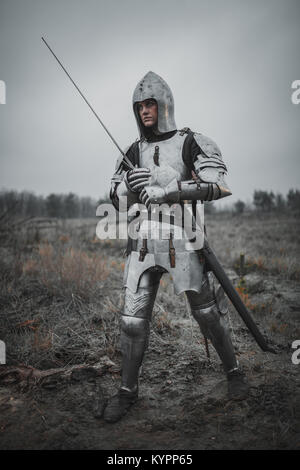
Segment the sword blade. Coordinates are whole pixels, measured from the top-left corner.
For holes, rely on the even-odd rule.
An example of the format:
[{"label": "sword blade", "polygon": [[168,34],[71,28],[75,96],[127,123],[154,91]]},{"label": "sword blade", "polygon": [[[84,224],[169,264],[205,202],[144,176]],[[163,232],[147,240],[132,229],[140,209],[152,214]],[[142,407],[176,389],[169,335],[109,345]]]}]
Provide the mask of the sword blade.
[{"label": "sword blade", "polygon": [[42,40],[49,50],[58,63],[66,74],[80,95],[86,103],[95,116],[102,126],[111,139],[118,149],[123,156],[124,162],[130,169],[134,169],[134,166],[125,154],[116,141],[102,121],[99,116],[86,98],[81,91],[66,69],[62,63],[58,58],[49,45],[46,40],[42,37]]}]

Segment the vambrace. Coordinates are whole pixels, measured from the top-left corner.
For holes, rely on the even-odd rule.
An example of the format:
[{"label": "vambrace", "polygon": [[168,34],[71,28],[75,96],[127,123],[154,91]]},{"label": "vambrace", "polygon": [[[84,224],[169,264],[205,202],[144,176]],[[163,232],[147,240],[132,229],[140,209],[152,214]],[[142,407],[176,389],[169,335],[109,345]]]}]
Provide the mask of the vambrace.
[{"label": "vambrace", "polygon": [[184,200],[192,200],[210,201],[222,198],[232,194],[225,182],[225,181],[220,178],[217,183],[213,183],[201,182],[198,178],[197,180],[179,181],[175,178],[164,188],[156,186],[145,187],[144,192],[146,192],[143,202],[148,198],[151,203],[155,204],[159,204],[166,202],[178,203]]},{"label": "vambrace", "polygon": [[179,202],[183,200],[195,200],[210,201],[219,199],[228,196],[232,194],[224,181],[222,185],[220,181],[218,183],[200,182],[200,180],[191,180],[179,182],[180,181],[173,180],[166,188],[166,193],[168,198],[175,202]]}]

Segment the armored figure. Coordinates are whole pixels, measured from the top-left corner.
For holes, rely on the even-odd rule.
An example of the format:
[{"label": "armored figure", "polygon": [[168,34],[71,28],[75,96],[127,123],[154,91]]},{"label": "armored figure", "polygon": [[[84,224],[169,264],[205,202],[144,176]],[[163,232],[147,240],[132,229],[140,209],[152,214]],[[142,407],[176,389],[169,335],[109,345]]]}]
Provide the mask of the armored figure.
[{"label": "armored figure", "polygon": [[[230,397],[238,399],[244,397],[248,387],[244,374],[239,367],[226,323],[227,304],[222,289],[199,255],[202,246],[193,249],[193,244],[186,244],[191,235],[185,233],[183,217],[175,219],[171,216],[166,224],[160,217],[153,220],[148,216],[139,221],[136,238],[128,238],[127,257],[124,273],[125,301],[121,322],[122,381],[118,394],[111,398],[104,412],[104,419],[109,422],[117,422],[138,398],[138,381],[139,371],[148,342],[152,311],[161,277],[166,272],[171,274],[176,294],[185,293],[192,313],[205,337],[210,339],[222,362],[228,379],[228,390]],[[172,93],[166,82],[154,72],[148,72],[137,85],[133,95],[133,111],[137,122],[140,138],[124,151],[135,169],[128,170],[121,156],[117,162],[115,172],[112,179],[110,197],[116,209],[126,210],[137,204],[143,203],[151,216],[152,208],[162,205],[171,208],[175,203],[184,210],[185,205],[192,207],[192,221],[196,217],[197,207],[205,201],[217,200],[231,194],[224,178],[227,169],[219,149],[211,139],[187,128],[177,130],[174,117],[174,103]],[[159,237],[149,238],[149,228],[153,229],[155,224],[162,230]],[[125,209],[120,206],[121,198],[126,196],[127,203]],[[182,237],[174,237],[174,228],[181,230]],[[168,236],[161,235],[166,227]]]}]

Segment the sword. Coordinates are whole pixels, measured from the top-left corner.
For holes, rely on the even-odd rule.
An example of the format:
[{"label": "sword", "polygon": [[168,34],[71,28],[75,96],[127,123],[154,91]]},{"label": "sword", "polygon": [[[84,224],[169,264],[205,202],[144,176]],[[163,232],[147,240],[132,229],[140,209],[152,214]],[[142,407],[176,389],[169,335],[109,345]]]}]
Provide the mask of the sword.
[{"label": "sword", "polygon": [[236,290],[227,276],[224,270],[213,251],[209,245],[207,239],[205,239],[203,248],[202,249],[205,259],[205,261],[208,267],[214,274],[220,283],[228,297],[243,320],[246,325],[259,346],[263,351],[268,352],[266,351],[276,354],[276,350],[269,346],[253,320],[245,305]]},{"label": "sword", "polygon": [[58,63],[66,74],[72,83],[79,93],[91,110],[104,129],[118,149],[122,155],[123,157],[123,163],[130,169],[134,169],[134,166],[126,155],[120,147],[100,118],[99,116],[91,105],[81,91],[68,72],[51,48],[44,38],[42,36],[42,40]]}]

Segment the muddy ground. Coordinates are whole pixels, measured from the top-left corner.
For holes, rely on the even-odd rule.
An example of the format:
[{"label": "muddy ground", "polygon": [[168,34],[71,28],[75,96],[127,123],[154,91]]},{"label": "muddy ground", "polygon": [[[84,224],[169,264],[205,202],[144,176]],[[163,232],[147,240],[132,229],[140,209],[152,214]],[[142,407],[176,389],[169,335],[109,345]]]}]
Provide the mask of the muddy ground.
[{"label": "muddy ground", "polygon": [[[124,418],[117,424],[104,423],[101,413],[107,398],[118,390],[121,358],[118,341],[118,322],[123,303],[123,293],[120,289],[123,271],[122,244],[96,242],[85,232],[71,231],[65,226],[51,238],[39,233],[23,243],[18,259],[10,243],[2,243],[1,284],[1,337],[7,345],[7,365],[0,365],[0,449],[235,449],[300,449],[300,366],[292,362],[292,342],[300,338],[300,289],[298,273],[299,219],[289,219],[279,223],[277,219],[238,218],[216,220],[215,216],[209,220],[210,239],[229,276],[240,292],[258,326],[278,352],[275,356],[260,350],[231,305],[228,320],[239,361],[246,373],[250,384],[248,399],[237,402],[227,399],[227,384],[219,359],[210,344],[210,358],[206,357],[204,341],[196,323],[188,312],[184,295],[174,298],[172,281],[164,274],[153,313],[153,327],[140,378],[140,398]],[[61,242],[62,250],[76,246],[93,258],[101,256],[106,262],[94,283],[97,289],[90,291],[76,279],[63,284],[63,276],[55,284],[57,260],[50,266],[50,261],[57,253],[45,253],[41,248],[52,243],[56,248]],[[244,276],[239,272],[238,253],[247,252]],[[217,222],[225,229],[222,241],[213,232]],[[263,242],[256,234],[263,224],[269,238]],[[268,250],[278,255],[286,269],[271,258]],[[279,251],[289,245],[288,255]],[[290,253],[295,261],[291,269]],[[87,263],[89,258],[82,258],[81,263]],[[67,264],[68,269],[74,270],[74,265]]]}]

